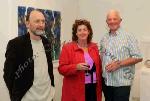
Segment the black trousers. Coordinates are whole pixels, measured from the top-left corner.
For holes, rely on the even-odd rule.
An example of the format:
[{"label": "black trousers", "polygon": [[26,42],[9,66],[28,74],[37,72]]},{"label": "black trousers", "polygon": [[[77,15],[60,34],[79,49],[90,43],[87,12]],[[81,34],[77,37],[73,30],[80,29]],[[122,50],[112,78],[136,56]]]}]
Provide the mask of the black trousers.
[{"label": "black trousers", "polygon": [[85,84],[85,101],[97,101],[96,90],[96,84]]},{"label": "black trousers", "polygon": [[106,86],[104,82],[104,79],[102,79],[102,89],[104,94],[105,100],[106,101],[129,101],[130,92],[131,88],[131,86],[124,86],[116,87],[110,86]]}]

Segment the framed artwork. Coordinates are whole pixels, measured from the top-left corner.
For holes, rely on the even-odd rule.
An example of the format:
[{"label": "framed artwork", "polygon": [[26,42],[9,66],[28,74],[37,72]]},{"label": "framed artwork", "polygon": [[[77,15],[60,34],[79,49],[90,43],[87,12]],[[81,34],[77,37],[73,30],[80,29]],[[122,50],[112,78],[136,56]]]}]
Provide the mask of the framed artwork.
[{"label": "framed artwork", "polygon": [[[61,31],[61,13],[59,11],[55,11],[44,9],[38,9],[42,11],[42,12],[45,16],[46,21],[45,28],[45,37],[49,40],[51,47],[51,52],[52,58],[54,62],[58,60],[60,52],[61,44],[61,39],[60,41],[61,33],[60,35]],[[33,10],[38,8],[30,7],[22,6],[18,6],[18,36],[19,36],[23,35],[27,33],[27,29],[25,23],[25,19],[27,14]]]}]

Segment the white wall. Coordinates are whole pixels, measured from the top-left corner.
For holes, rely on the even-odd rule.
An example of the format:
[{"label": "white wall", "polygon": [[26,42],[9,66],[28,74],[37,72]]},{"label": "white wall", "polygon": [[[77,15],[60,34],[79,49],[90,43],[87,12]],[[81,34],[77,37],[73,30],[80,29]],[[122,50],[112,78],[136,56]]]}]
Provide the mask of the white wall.
[{"label": "white wall", "polygon": [[[72,25],[75,19],[77,18],[78,14],[78,2],[75,0],[3,0],[3,1],[1,0],[0,7],[1,16],[0,19],[1,24],[0,25],[0,36],[1,34],[0,41],[0,49],[1,47],[0,54],[0,58],[1,62],[0,67],[0,101],[9,101],[9,99],[8,92],[2,77],[3,75],[3,67],[5,59],[4,56],[6,49],[6,47],[8,40],[13,38],[17,36],[18,35],[18,31],[17,26],[18,26],[17,17],[17,7],[20,6],[25,6],[46,9],[57,11],[60,11],[61,13],[62,20],[61,27],[61,39],[62,41],[71,39],[71,33]],[[54,69],[54,70],[56,89],[56,94],[55,101],[60,101],[61,95],[61,88],[62,82],[62,78],[57,71],[57,68]],[[56,68],[57,65],[58,64],[54,64]]]},{"label": "white wall", "polygon": [[[112,9],[116,9],[120,11],[123,20],[122,23],[122,27],[127,31],[134,34],[137,38],[139,40],[141,51],[142,51],[144,56],[144,60],[149,57],[150,59],[150,55],[146,54],[149,52],[150,48],[149,46],[149,50],[147,46],[145,49],[146,43],[150,43],[150,25],[149,21],[150,15],[149,11],[150,9],[150,5],[149,7],[150,1],[148,0],[107,0],[79,0],[79,17],[84,18],[85,18],[91,21],[91,24],[93,28],[94,36],[94,41],[99,42],[99,41],[105,32],[106,34],[107,28],[108,30],[106,23],[105,24],[106,19],[106,15],[109,10]],[[140,67],[144,64],[142,63],[141,63],[137,65],[134,83],[134,85],[132,89],[132,97],[139,97],[139,79]]]},{"label": "white wall", "polygon": [[[0,23],[1,21],[0,28],[0,36],[1,34],[0,41],[0,48],[1,46],[0,53],[0,62],[1,60],[0,69],[0,82],[1,80],[0,85],[0,90],[1,88],[0,93],[0,99],[1,101],[3,97],[5,99],[2,101],[9,101],[7,97],[8,96],[7,93],[9,92],[7,92],[5,87],[4,84],[2,77],[3,73],[2,71],[3,69],[4,59],[5,49],[7,41],[7,39],[9,39],[11,35],[10,36],[8,35],[9,31],[7,30],[10,30],[9,22],[10,20],[8,16],[10,15],[9,8],[8,9],[9,4],[7,0],[6,1],[2,1],[4,2],[0,4],[0,8],[1,8],[0,10],[1,14]],[[5,10],[7,12],[4,12],[4,8]]]},{"label": "white wall", "polygon": [[150,16],[150,12],[149,14],[150,5],[149,7],[150,1],[148,0],[111,0],[79,0],[79,10],[80,8],[79,13],[79,17],[88,19],[91,21],[94,32],[94,40],[98,41],[101,37],[103,33],[105,33],[107,28],[105,23],[106,19],[105,19],[107,11],[111,9],[116,9],[120,11],[123,18],[123,23],[122,21],[123,28],[127,30],[127,31],[132,33],[136,35],[138,39],[145,40],[149,40],[150,38],[149,34],[150,32],[150,23],[148,23]]}]

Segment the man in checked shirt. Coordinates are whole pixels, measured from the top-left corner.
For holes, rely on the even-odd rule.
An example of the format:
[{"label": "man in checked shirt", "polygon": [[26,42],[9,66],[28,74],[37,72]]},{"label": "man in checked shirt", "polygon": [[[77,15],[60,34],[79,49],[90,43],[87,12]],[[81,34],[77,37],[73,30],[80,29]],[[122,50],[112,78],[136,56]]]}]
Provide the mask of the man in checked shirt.
[{"label": "man in checked shirt", "polygon": [[118,11],[116,10],[110,10],[107,15],[106,20],[106,22],[109,28],[109,32],[105,34],[101,40],[100,45],[100,50],[102,62],[103,74],[102,72],[103,82],[103,90],[105,98],[105,101],[129,101],[130,91],[133,79],[134,79],[135,68],[135,64],[142,61],[142,57],[137,44],[137,41],[133,35],[128,33],[124,31],[123,30],[120,26],[122,20]]}]

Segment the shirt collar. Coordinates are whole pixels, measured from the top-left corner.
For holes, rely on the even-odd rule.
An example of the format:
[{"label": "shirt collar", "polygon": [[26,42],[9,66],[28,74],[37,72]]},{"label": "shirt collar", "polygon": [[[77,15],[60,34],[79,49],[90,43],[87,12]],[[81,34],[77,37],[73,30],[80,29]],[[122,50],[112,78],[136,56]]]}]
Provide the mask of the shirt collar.
[{"label": "shirt collar", "polygon": [[110,30],[108,34],[110,36],[115,36],[119,35],[122,30],[121,26],[119,29],[118,27],[118,31],[117,29],[116,33],[112,33],[114,34],[110,33]]}]

